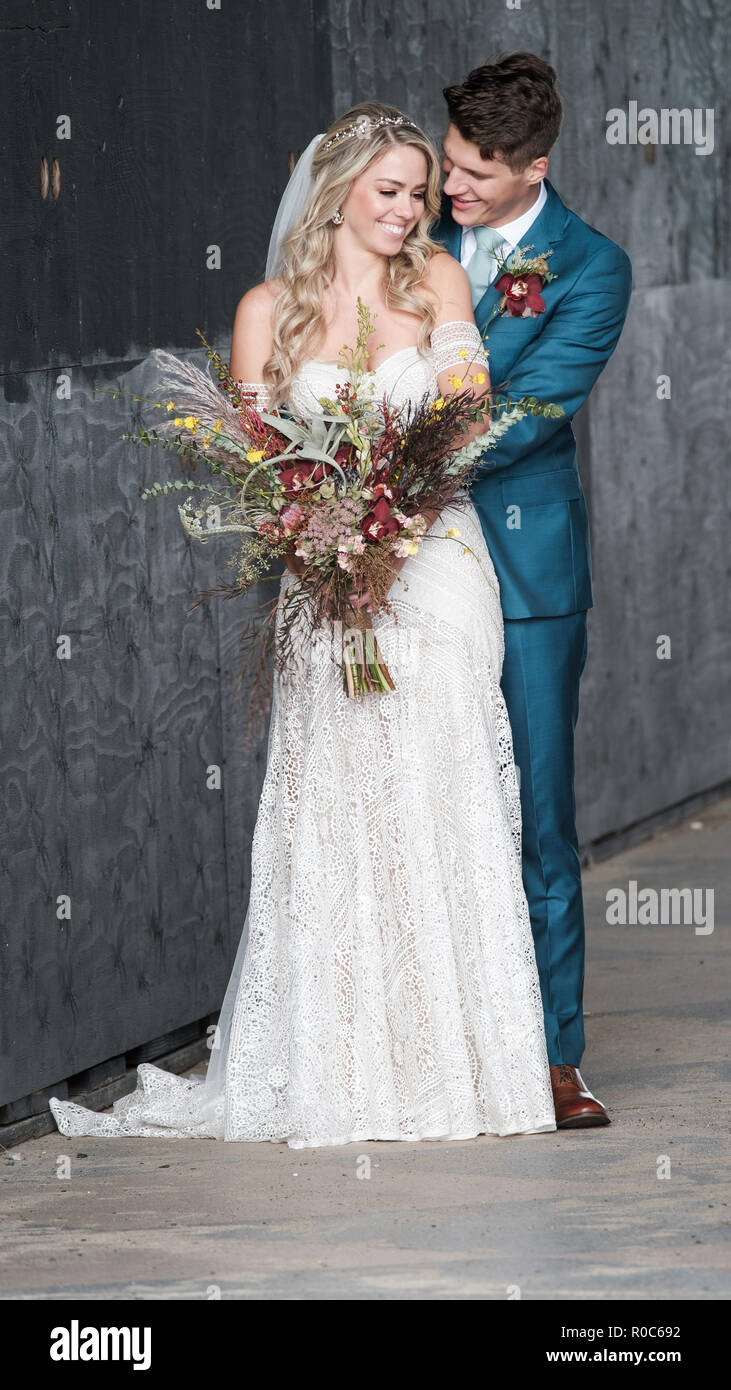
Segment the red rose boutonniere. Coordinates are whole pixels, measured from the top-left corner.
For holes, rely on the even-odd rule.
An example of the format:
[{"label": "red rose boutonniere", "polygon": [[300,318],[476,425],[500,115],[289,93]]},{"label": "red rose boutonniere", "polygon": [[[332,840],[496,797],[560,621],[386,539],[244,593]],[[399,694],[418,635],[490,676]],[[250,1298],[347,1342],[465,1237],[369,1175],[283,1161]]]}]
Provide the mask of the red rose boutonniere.
[{"label": "red rose boutonniere", "polygon": [[541,292],[545,284],[557,278],[548,268],[548,257],[554,253],[550,251],[535,257],[528,257],[526,253],[534,248],[530,246],[518,249],[511,255],[510,262],[503,262],[499,267],[501,273],[495,282],[495,288],[503,293],[499,306],[499,313],[507,312],[512,317],[534,317],[545,311],[545,303]]}]

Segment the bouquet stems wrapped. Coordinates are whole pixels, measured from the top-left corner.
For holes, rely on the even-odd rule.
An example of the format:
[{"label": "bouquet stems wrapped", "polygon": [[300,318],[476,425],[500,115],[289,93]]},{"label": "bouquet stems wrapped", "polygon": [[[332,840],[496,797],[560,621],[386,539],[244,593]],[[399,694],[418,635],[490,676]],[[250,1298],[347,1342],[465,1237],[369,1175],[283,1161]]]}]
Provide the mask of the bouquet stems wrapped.
[{"label": "bouquet stems wrapped", "polygon": [[372,615],[366,608],[350,609],[351,616],[348,627],[343,632],[342,655],[344,686],[347,696],[354,698],[369,693],[393,690],[395,686],[379,647],[373,625]]}]

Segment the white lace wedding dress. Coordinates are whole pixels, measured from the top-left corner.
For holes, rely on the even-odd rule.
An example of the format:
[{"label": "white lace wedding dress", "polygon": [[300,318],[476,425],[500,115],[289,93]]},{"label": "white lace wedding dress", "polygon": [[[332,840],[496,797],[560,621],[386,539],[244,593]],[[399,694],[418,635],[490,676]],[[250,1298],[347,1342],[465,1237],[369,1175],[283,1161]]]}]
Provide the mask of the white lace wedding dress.
[{"label": "white lace wedding dress", "polygon": [[[184,1079],[149,1063],[138,1066],[137,1089],[102,1114],[54,1097],[49,1105],[64,1135],[211,1137],[231,1141],[273,1141],[298,1149],[373,1140],[467,1139],[482,1134],[534,1133],[556,1129],[533,940],[520,870],[520,806],[510,729],[500,686],[504,633],[497,581],[476,512],[468,502],[445,509],[390,591],[398,617],[375,614],[374,626],[396,690],[349,700],[326,639],[304,643],[292,676],[274,679],[267,765],[253,840],[250,900],[206,1075]],[[454,323],[435,328],[427,358],[409,346],[387,358],[375,369],[375,389],[397,402],[438,392],[437,374],[481,348],[474,323]],[[309,360],[290,389],[290,404],[297,413],[311,412],[343,375],[337,364]],[[285,569],[281,589],[297,580]],[[459,528],[459,538],[444,538],[449,527]]]}]

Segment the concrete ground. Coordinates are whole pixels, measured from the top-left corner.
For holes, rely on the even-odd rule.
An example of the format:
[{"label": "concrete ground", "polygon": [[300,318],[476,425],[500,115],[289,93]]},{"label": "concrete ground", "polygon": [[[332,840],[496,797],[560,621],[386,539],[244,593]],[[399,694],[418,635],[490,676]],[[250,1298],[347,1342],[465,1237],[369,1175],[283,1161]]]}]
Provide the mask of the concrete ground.
[{"label": "concrete ground", "polygon": [[[611,1110],[609,1128],[449,1143],[367,1143],[330,1149],[292,1151],[285,1145],[151,1139],[67,1139],[55,1132],[2,1154],[3,1233],[0,1296],[7,1299],[259,1299],[295,1300],[724,1299],[729,1297],[728,1098],[722,1023],[729,991],[730,801],[584,872],[588,924],[585,1080]],[[642,888],[690,887],[704,890],[696,925],[606,925],[606,892],[633,882]],[[695,930],[710,887],[715,891],[715,922],[711,934]],[[71,1178],[58,1179],[56,1165],[63,1154],[71,1156]]]}]

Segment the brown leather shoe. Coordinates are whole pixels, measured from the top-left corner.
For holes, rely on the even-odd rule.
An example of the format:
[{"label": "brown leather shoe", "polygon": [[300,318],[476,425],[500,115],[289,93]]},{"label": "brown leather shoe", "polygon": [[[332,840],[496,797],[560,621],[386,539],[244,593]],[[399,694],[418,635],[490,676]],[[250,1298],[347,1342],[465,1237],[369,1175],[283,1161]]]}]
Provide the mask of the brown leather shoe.
[{"label": "brown leather shoe", "polygon": [[603,1104],[593,1096],[587,1087],[578,1068],[567,1064],[550,1065],[550,1074],[552,1086],[557,1128],[576,1128],[606,1125],[611,1122]]}]

